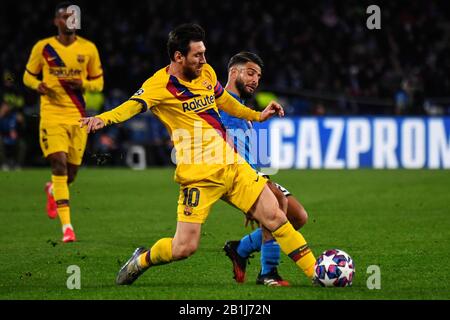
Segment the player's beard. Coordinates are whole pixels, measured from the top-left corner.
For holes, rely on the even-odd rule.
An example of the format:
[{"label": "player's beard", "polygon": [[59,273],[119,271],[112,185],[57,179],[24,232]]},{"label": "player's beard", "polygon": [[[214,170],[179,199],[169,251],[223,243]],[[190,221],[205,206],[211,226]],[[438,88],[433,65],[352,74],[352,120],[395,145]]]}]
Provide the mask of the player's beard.
[{"label": "player's beard", "polygon": [[199,77],[199,74],[196,73],[196,69],[195,69],[191,67],[184,67],[183,69],[183,73],[184,77],[191,81]]},{"label": "player's beard", "polygon": [[252,98],[253,95],[254,94],[247,91],[244,82],[239,78],[237,78],[236,81],[236,88],[238,92],[241,99],[247,100],[251,98]]}]

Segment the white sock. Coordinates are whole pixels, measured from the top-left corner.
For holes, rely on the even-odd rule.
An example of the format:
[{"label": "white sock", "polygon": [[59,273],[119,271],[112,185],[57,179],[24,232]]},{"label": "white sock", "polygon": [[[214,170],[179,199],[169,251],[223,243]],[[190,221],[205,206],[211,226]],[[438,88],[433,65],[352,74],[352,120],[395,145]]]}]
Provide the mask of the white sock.
[{"label": "white sock", "polygon": [[69,228],[73,230],[73,226],[70,224],[64,224],[62,227],[63,233],[65,233],[66,229]]}]

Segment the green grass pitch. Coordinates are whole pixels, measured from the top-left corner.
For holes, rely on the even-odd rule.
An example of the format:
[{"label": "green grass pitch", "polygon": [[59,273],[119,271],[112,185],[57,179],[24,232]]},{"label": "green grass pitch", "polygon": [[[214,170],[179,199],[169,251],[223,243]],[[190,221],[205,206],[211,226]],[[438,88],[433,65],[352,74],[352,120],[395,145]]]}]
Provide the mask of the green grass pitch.
[{"label": "green grass pitch", "polygon": [[[302,201],[310,216],[308,224],[301,230],[316,256],[326,249],[339,248],[349,253],[355,261],[356,273],[353,286],[348,288],[329,288],[313,287],[299,269],[283,254],[279,271],[293,285],[288,288],[270,288],[256,285],[255,281],[259,268],[259,253],[250,261],[246,284],[237,285],[232,278],[231,263],[221,250],[225,240],[238,239],[251,230],[244,228],[244,216],[234,208],[220,202],[215,205],[203,229],[200,247],[195,255],[186,260],[150,269],[130,287],[119,287],[114,284],[116,273],[137,246],[149,246],[162,237],[173,236],[175,229],[178,186],[173,180],[173,169],[156,169],[137,171],[123,169],[81,168],[77,182],[71,187],[72,220],[79,242],[68,244],[62,244],[59,221],[48,219],[45,213],[44,183],[49,179],[49,169],[0,172],[0,276],[0,299],[248,299],[252,300],[359,299],[450,299],[450,282],[447,277],[450,260],[450,171],[358,170],[334,171],[281,170],[273,179],[285,186]],[[65,284],[69,276],[66,269],[71,265],[78,265],[81,271],[81,290],[69,290]],[[366,269],[371,265],[379,265],[381,272],[381,289],[369,290],[366,284],[369,276]]]}]

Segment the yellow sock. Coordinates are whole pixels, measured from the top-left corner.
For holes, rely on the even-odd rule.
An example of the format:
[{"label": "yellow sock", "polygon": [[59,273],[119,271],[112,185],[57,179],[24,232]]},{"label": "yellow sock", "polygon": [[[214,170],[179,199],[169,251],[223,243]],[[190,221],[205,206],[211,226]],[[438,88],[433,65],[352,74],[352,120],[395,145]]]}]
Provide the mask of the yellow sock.
[{"label": "yellow sock", "polygon": [[62,226],[66,225],[71,224],[70,217],[69,194],[69,190],[67,182],[67,176],[58,176],[52,175],[53,190],[53,194],[57,205],[57,210]]},{"label": "yellow sock", "polygon": [[[159,240],[151,247],[150,252],[150,261],[151,265],[158,265],[168,263],[173,261],[172,252],[172,238],[163,238]],[[145,259],[140,259],[140,261],[144,260]]]},{"label": "yellow sock", "polygon": [[150,266],[149,255],[149,251],[146,251],[140,255],[138,259],[139,259],[139,266],[145,268],[149,267]]},{"label": "yellow sock", "polygon": [[283,252],[289,256],[304,272],[309,278],[312,278],[314,274],[314,265],[316,260],[314,256],[302,235],[294,229],[290,222],[287,222],[273,232],[271,233],[280,246]]},{"label": "yellow sock", "polygon": [[61,224],[63,226],[67,225],[71,225],[70,213],[70,209],[68,206],[62,207],[60,207],[58,206],[57,210],[59,218],[60,218]]}]

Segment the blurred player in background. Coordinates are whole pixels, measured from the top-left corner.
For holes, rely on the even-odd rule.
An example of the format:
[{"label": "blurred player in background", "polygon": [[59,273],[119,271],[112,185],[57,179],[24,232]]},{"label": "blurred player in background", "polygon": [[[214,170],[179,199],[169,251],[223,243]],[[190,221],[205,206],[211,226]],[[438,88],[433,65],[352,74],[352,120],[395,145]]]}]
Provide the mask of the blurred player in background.
[{"label": "blurred player in background", "polygon": [[[94,117],[81,118],[81,126],[86,126],[88,132],[100,129],[107,125],[125,121],[133,116],[150,109],[166,126],[174,142],[174,147],[177,152],[177,166],[174,179],[181,185],[177,213],[178,221],[174,238],[161,238],[149,249],[138,247],[119,272],[115,283],[121,285],[130,285],[149,267],[168,263],[189,257],[197,250],[200,240],[202,224],[206,221],[212,206],[216,201],[222,198],[259,221],[271,232],[284,252],[305,272],[308,277],[312,278],[315,259],[303,236],[294,229],[279,206],[276,198],[267,185],[267,179],[257,174],[234,150],[227,142],[225,129],[218,113],[218,106],[233,116],[254,121],[264,121],[277,114],[283,117],[284,113],[280,105],[273,101],[260,113],[242,105],[221,86],[212,67],[206,64],[204,39],[205,35],[204,31],[199,25],[187,24],[178,27],[169,34],[168,49],[171,64],[155,72],[129,100],[112,110]],[[195,136],[198,130],[212,134],[209,138]],[[231,162],[226,161],[222,156],[229,152],[233,155]],[[206,155],[211,156],[208,161],[204,160]],[[180,156],[183,151],[184,157]]]},{"label": "blurred player in background", "polygon": [[[79,128],[78,118],[85,116],[85,100],[83,95],[86,90],[93,91],[103,91],[103,73],[98,52],[95,44],[77,35],[74,28],[69,28],[67,22],[71,14],[68,9],[72,4],[68,1],[57,5],[55,12],[54,23],[58,30],[58,35],[41,40],[34,45],[25,70],[23,80],[26,86],[37,91],[40,95],[40,123],[39,136],[40,144],[43,154],[50,161],[52,174],[51,181],[46,184],[45,189],[47,196],[47,215],[53,219],[59,216],[62,225],[63,237],[63,242],[71,242],[77,240],[71,223],[69,199],[69,184],[74,181],[79,167],[81,163],[87,140],[87,132]],[[42,73],[42,81],[37,77]]]},{"label": "blurred player in background", "polygon": [[[240,283],[245,281],[245,276],[247,261],[250,255],[257,251],[261,251],[261,270],[255,283],[271,286],[289,286],[288,282],[282,279],[277,270],[280,260],[280,247],[268,229],[260,227],[244,237],[239,241],[228,241],[225,245],[224,250],[233,263],[234,279]],[[225,89],[237,100],[244,105],[247,99],[251,98],[258,86],[262,74],[263,62],[259,56],[250,52],[240,52],[231,58],[228,65],[228,80]],[[267,184],[276,197],[280,208],[287,215],[288,219],[296,230],[300,228],[307,222],[308,216],[306,211],[300,203],[287,189],[276,183],[269,180]],[[233,141],[242,157],[256,170],[256,160],[251,153],[250,139],[241,134],[235,134]],[[220,115],[225,128],[233,131],[240,128],[243,132],[252,129],[252,122],[237,118],[220,109]]]}]

